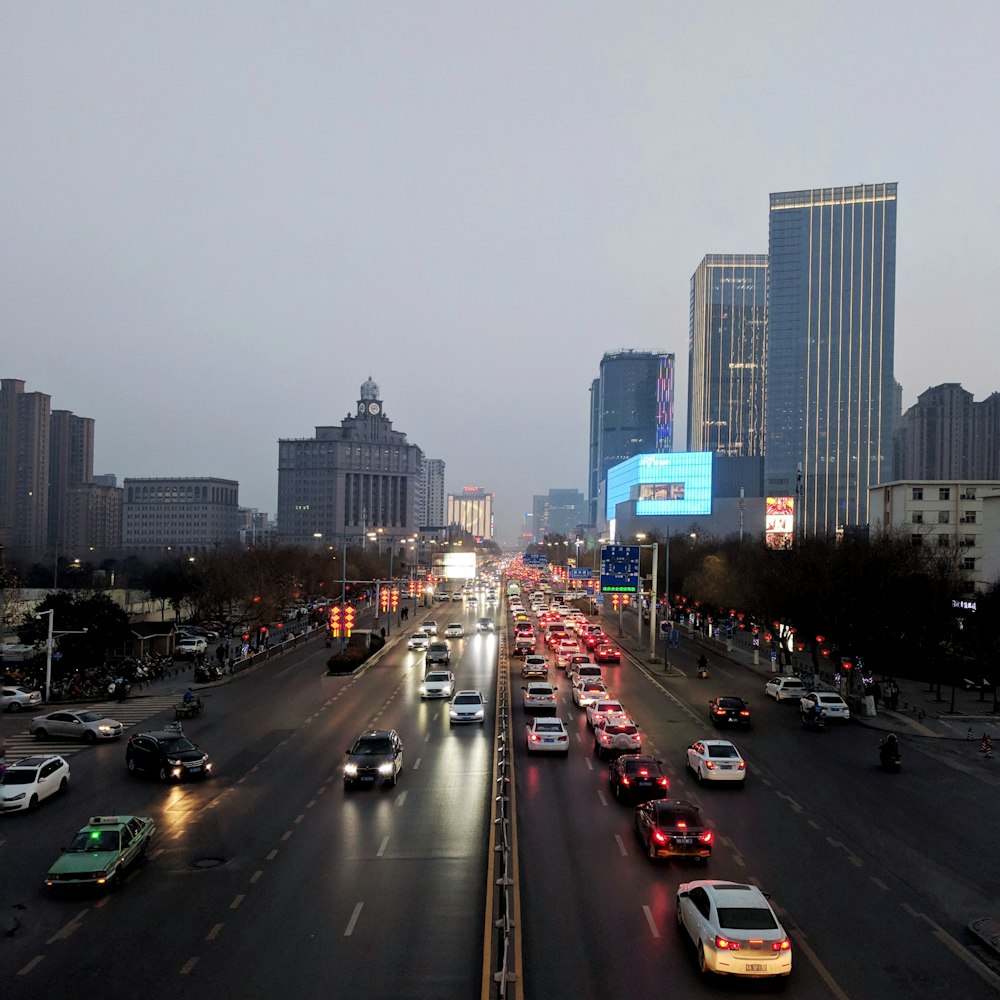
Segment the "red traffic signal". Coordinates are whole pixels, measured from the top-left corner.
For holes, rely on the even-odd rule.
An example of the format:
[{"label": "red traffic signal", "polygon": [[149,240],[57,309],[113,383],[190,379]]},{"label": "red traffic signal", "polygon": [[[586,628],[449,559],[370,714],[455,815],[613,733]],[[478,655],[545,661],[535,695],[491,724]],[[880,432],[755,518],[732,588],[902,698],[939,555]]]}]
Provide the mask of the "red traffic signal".
[{"label": "red traffic signal", "polygon": [[243,642],[248,642],[250,638],[250,634],[248,632],[244,632],[241,637]]},{"label": "red traffic signal", "polygon": [[387,587],[380,588],[379,601],[381,611],[385,613],[388,609],[389,603],[389,588]]},{"label": "red traffic signal", "polygon": [[391,591],[390,598],[391,610],[396,611],[398,607],[400,594],[399,589],[394,587]]},{"label": "red traffic signal", "polygon": [[620,599],[619,594],[615,593],[611,596],[612,607],[614,610],[618,610]]},{"label": "red traffic signal", "polygon": [[342,614],[340,606],[336,606],[331,609],[330,616],[330,628],[334,636],[335,637],[339,637],[342,625],[341,614]]}]

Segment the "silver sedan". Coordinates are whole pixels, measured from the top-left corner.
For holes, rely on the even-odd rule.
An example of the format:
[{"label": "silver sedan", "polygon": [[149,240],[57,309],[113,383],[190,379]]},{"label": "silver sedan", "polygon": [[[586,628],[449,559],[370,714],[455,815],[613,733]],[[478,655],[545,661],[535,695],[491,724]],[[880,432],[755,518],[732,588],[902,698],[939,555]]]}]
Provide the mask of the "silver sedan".
[{"label": "silver sedan", "polygon": [[93,710],[82,710],[76,711],[64,710],[33,718],[29,730],[37,739],[44,739],[48,737],[73,738],[90,743],[121,737],[124,731],[123,724],[116,720],[108,718]]}]

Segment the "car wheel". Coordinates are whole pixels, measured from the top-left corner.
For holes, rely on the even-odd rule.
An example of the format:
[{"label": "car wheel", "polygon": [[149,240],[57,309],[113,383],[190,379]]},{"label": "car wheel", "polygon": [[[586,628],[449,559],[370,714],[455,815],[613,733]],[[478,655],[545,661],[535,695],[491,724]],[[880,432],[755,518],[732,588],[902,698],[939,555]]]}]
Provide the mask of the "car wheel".
[{"label": "car wheel", "polygon": [[47,738],[47,731],[43,728],[39,728],[34,731],[34,735],[37,740],[43,740]]},{"label": "car wheel", "polygon": [[696,780],[699,785],[704,781],[704,776],[701,769],[700,764],[694,771],[694,775]]},{"label": "car wheel", "polygon": [[137,771],[137,766],[136,762],[134,758],[129,757],[126,762],[128,770],[130,774],[135,774]]},{"label": "car wheel", "polygon": [[60,780],[59,791],[61,793],[65,793],[68,788],[68,780],[65,776]]},{"label": "car wheel", "polygon": [[22,708],[21,703],[14,701],[9,706],[8,711],[12,713],[20,712]]},{"label": "car wheel", "polygon": [[30,799],[28,805],[28,811],[33,811],[37,808],[39,801],[37,794],[33,794]]},{"label": "car wheel", "polygon": [[698,965],[699,971],[706,975],[709,972],[703,943],[699,942],[697,950]]},{"label": "car wheel", "polygon": [[88,744],[92,744],[96,743],[97,736],[91,731],[87,730],[84,735],[84,742]]},{"label": "car wheel", "polygon": [[161,766],[158,772],[158,777],[161,782],[166,782],[168,775],[167,769],[165,767]]}]

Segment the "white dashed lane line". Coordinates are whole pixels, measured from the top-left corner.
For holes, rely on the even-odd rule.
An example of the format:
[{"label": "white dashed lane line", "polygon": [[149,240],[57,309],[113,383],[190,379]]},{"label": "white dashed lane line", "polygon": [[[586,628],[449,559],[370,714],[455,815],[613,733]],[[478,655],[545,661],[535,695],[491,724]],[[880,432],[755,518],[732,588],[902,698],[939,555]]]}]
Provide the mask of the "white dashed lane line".
[{"label": "white dashed lane line", "polygon": [[644,914],[652,935],[655,938],[659,938],[660,934],[657,927],[650,906],[643,904],[642,909]]},{"label": "white dashed lane line", "polygon": [[628,852],[626,848],[623,840],[620,835],[616,834],[615,839],[618,846],[620,852],[622,856],[627,856]]},{"label": "white dashed lane line", "polygon": [[383,839],[376,853],[376,857],[383,857],[386,848],[389,840],[389,836],[387,834]]},{"label": "white dashed lane line", "polygon": [[210,941],[215,940],[220,932],[224,925],[222,922],[214,925],[206,936],[205,940]]},{"label": "white dashed lane line", "polygon": [[350,936],[352,935],[363,906],[363,902],[359,902],[355,906],[350,919],[344,933],[344,936]]},{"label": "white dashed lane line", "polygon": [[403,790],[398,796],[395,803],[397,807],[402,805],[404,803],[408,793],[407,790]]},{"label": "white dashed lane line", "polygon": [[608,805],[607,800],[605,796],[603,790],[597,790],[597,794],[602,806],[606,807]]}]

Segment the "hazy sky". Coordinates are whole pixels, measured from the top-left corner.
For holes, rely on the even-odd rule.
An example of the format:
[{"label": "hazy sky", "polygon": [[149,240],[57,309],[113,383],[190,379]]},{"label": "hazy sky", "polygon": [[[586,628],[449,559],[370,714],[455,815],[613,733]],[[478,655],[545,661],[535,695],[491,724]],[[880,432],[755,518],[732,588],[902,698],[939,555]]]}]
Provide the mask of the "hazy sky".
[{"label": "hazy sky", "polygon": [[895,365],[907,407],[930,385],[959,381],[979,399],[1000,387],[994,291],[999,225],[997,188],[1000,3],[898,3],[354,2],[7,0],[0,5],[0,374],[52,395],[52,406],[96,419],[95,472],[131,476],[221,476],[239,480],[241,503],[276,512],[278,437],[306,437],[349,413],[368,374],[378,382],[393,425],[445,465],[448,491],[475,484],[496,491],[498,537],[512,538],[535,492],[586,486],[589,386],[603,352],[623,347],[667,349],[677,354],[676,445],[684,448],[690,276],[705,253],[767,252],[768,192],[883,180],[899,182]]}]

